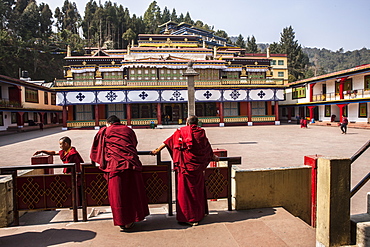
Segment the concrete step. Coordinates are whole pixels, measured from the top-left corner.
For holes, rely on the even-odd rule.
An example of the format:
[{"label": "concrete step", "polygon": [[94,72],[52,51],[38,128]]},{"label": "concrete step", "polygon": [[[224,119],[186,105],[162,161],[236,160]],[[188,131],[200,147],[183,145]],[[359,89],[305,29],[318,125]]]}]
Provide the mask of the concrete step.
[{"label": "concrete step", "polygon": [[351,242],[357,246],[362,247],[366,246],[370,246],[370,193],[368,193],[367,196],[367,204],[368,206],[367,213],[359,214],[355,215],[351,215]]}]

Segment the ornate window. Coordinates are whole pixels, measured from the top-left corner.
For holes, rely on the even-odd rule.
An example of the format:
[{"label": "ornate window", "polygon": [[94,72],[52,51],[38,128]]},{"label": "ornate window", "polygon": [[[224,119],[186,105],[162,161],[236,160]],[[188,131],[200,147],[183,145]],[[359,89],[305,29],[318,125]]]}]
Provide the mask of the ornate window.
[{"label": "ornate window", "polygon": [[361,118],[367,118],[367,103],[359,103],[359,113],[358,117]]},{"label": "ornate window", "polygon": [[364,78],[364,89],[366,90],[370,90],[370,75],[366,75]]},{"label": "ornate window", "polygon": [[44,104],[47,105],[48,103],[48,92],[44,92]]},{"label": "ornate window", "polygon": [[56,93],[51,93],[51,105],[56,105]]},{"label": "ornate window", "polygon": [[306,96],[306,87],[300,87],[296,88],[293,88],[292,91],[292,99],[294,99],[305,98]]}]

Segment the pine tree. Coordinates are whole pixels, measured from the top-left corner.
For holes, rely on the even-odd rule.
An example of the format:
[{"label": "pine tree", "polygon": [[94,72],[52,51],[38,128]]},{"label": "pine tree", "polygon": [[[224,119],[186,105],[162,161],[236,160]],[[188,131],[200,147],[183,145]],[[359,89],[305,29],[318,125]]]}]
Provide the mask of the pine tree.
[{"label": "pine tree", "polygon": [[258,53],[258,46],[257,46],[255,37],[252,35],[251,39],[248,35],[247,39],[246,52],[249,53]]},{"label": "pine tree", "polygon": [[193,25],[191,24],[195,24],[194,23],[190,16],[189,12],[187,12],[184,19],[184,22]]},{"label": "pine tree", "polygon": [[161,14],[159,6],[158,6],[156,1],[153,1],[149,6],[147,10],[145,11],[144,16],[144,22],[146,26],[146,33],[151,34],[159,33],[159,29],[158,27],[161,23]]},{"label": "pine tree", "polygon": [[244,38],[240,33],[235,43],[235,45],[241,48],[246,48],[246,44],[245,43]]},{"label": "pine tree", "polygon": [[174,22],[178,22],[178,19],[175,8],[173,8],[171,15],[170,20]]},{"label": "pine tree", "polygon": [[160,22],[165,23],[171,20],[171,16],[170,12],[167,7],[165,7],[162,14],[162,21]]}]

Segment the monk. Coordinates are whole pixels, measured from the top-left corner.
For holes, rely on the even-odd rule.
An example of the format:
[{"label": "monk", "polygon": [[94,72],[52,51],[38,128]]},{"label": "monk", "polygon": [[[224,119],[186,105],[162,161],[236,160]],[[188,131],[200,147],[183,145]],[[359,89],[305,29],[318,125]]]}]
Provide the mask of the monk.
[{"label": "monk", "polygon": [[[75,163],[76,168],[76,172],[81,172],[81,168],[80,164],[85,162],[84,161],[75,147],[71,146],[71,139],[68,137],[61,137],[59,141],[60,149],[62,150],[58,151],[43,150],[37,151],[33,154],[35,155],[39,155],[37,154],[44,153],[50,155],[59,155],[63,163]],[[71,168],[64,168],[63,172],[66,173],[71,173]]]},{"label": "monk", "polygon": [[214,155],[210,144],[206,136],[204,129],[198,127],[198,118],[195,116],[191,116],[187,119],[186,126],[180,128],[171,136],[158,148],[152,151],[152,154],[155,155],[161,151],[166,146],[173,160],[174,168],[176,172],[177,180],[177,202],[176,207],[177,219],[179,223],[186,223],[192,226],[196,226],[204,217],[208,212],[208,208],[206,196],[204,171],[211,160],[218,160],[218,157]]},{"label": "monk", "polygon": [[105,172],[105,176],[108,183],[108,196],[112,211],[114,225],[119,226],[124,231],[133,227],[134,223],[141,221],[149,214],[148,203],[141,171],[142,171],[142,164],[138,156],[136,147],[138,143],[135,133],[132,129],[120,123],[120,119],[114,115],[108,118],[106,122],[106,127],[101,128],[96,135],[93,142],[90,155],[92,161],[99,164],[101,170]]}]

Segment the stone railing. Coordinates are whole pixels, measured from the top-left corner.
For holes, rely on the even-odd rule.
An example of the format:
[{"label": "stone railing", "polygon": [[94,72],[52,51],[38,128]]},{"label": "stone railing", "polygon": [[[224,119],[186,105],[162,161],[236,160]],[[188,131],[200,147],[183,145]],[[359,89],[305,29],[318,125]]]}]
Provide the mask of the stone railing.
[{"label": "stone railing", "polygon": [[[187,80],[127,80],[123,79],[119,80],[109,79],[92,79],[90,80],[56,80],[54,83],[54,87],[79,87],[102,86],[114,86],[137,87],[171,87],[175,86],[180,87],[187,87]],[[246,80],[238,79],[217,79],[215,80],[195,80],[195,87],[210,86],[229,86],[241,85],[239,86],[248,85],[284,85],[284,79],[244,79]]]}]

